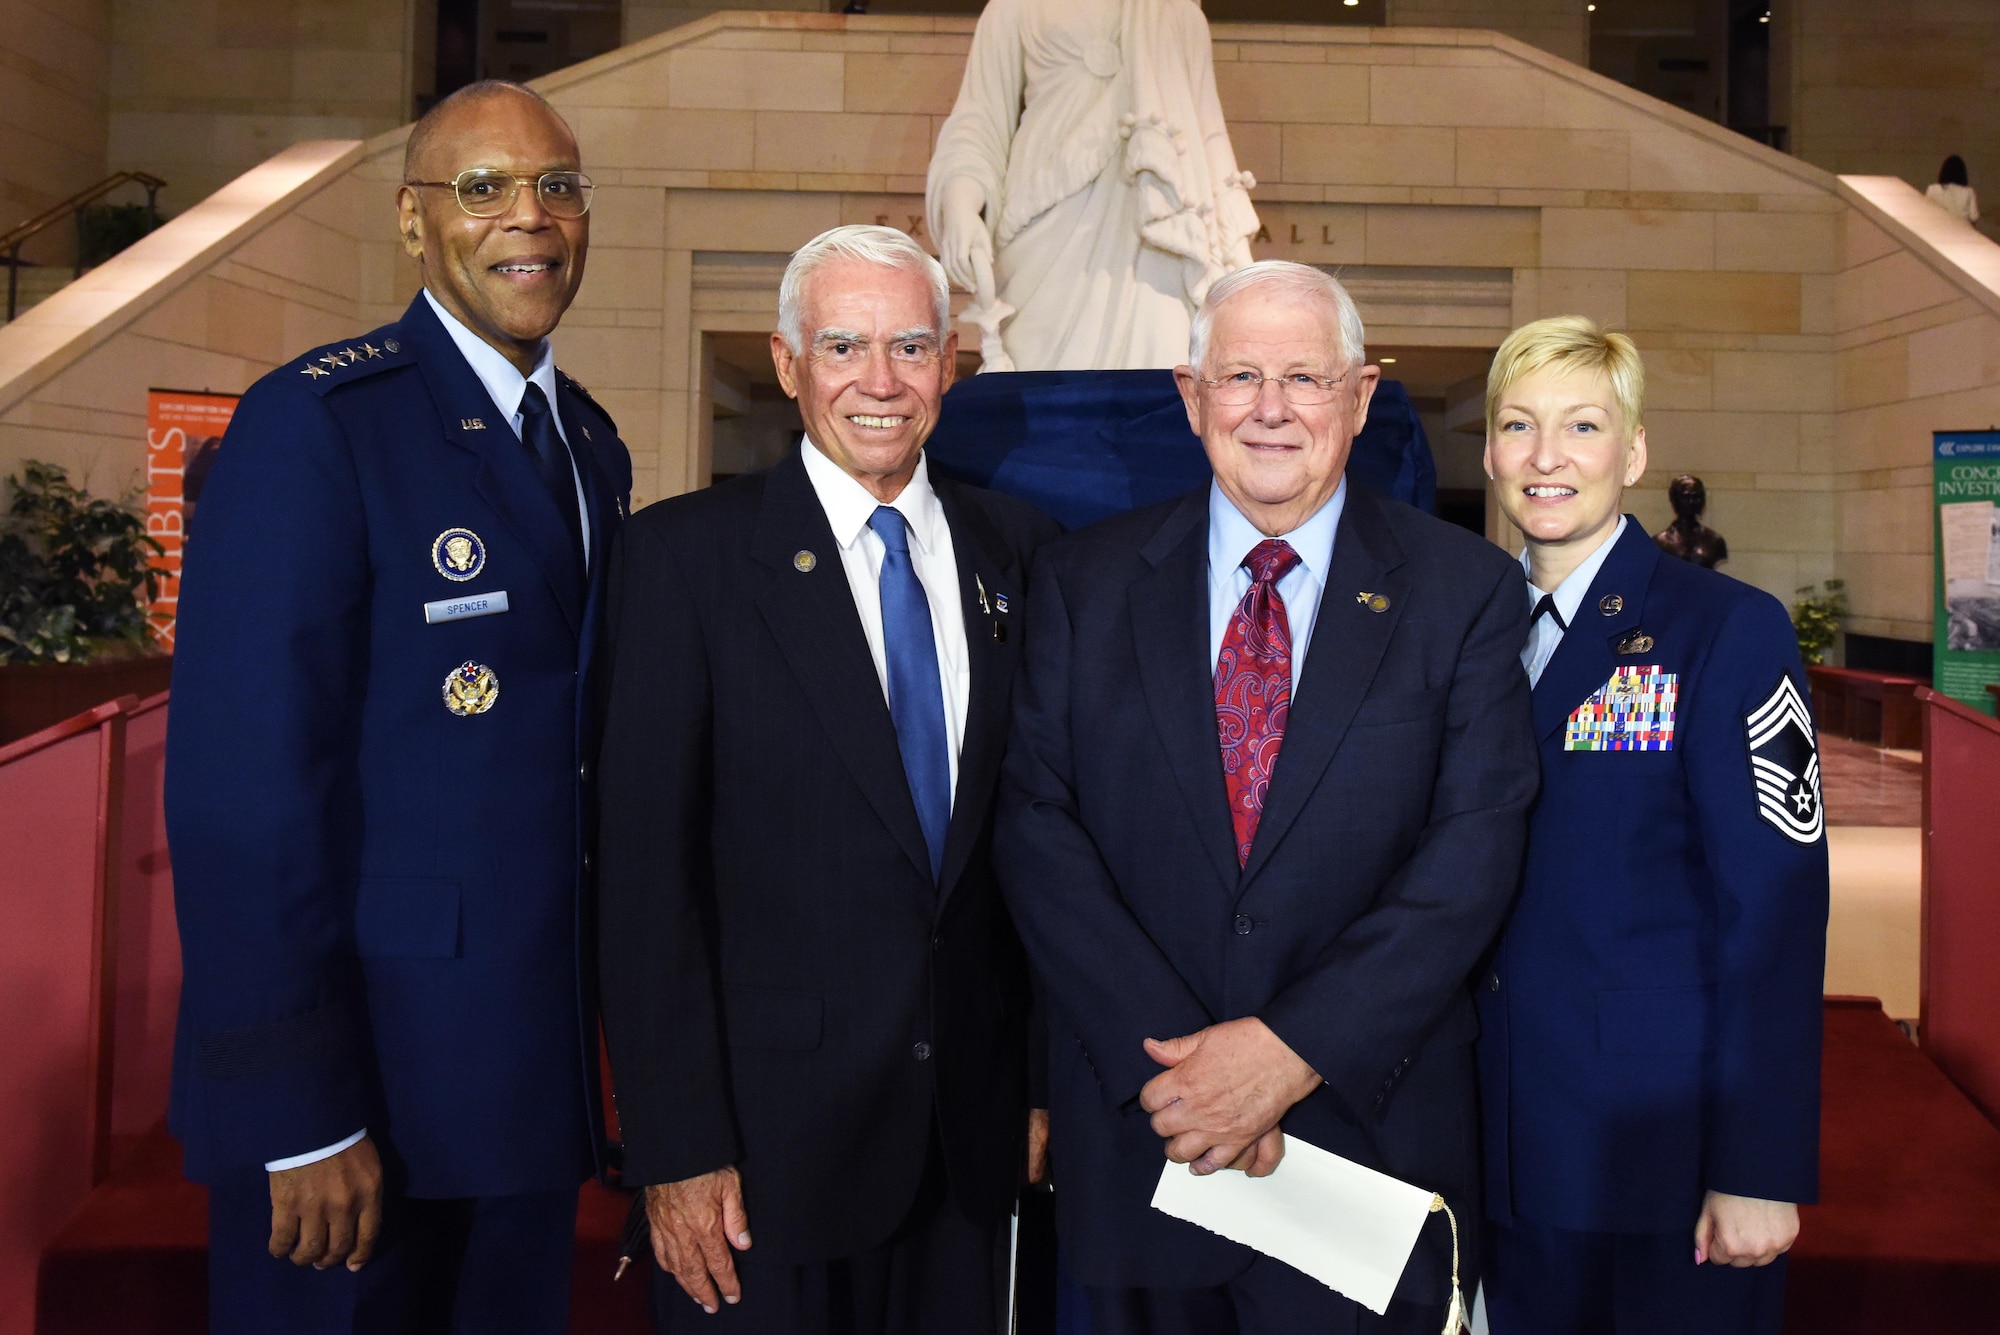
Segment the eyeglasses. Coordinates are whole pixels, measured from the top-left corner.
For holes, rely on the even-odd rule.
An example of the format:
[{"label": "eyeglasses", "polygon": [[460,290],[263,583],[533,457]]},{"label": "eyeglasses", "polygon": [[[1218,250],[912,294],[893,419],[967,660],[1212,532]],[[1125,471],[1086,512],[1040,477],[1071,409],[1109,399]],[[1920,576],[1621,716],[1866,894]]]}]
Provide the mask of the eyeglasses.
[{"label": "eyeglasses", "polygon": [[472,217],[489,218],[501,216],[512,208],[522,185],[533,185],[541,208],[552,217],[569,219],[581,217],[588,212],[595,185],[580,171],[553,171],[534,176],[520,176],[495,169],[469,169],[450,181],[405,181],[405,185],[453,189],[460,208]]},{"label": "eyeglasses", "polygon": [[[1298,407],[1323,405],[1332,401],[1336,389],[1350,373],[1330,378],[1295,371],[1277,379],[1285,402]],[[1211,380],[1197,377],[1201,383],[1210,386],[1217,402],[1229,406],[1244,406],[1258,401],[1267,378],[1254,371],[1239,371],[1219,379]]]}]

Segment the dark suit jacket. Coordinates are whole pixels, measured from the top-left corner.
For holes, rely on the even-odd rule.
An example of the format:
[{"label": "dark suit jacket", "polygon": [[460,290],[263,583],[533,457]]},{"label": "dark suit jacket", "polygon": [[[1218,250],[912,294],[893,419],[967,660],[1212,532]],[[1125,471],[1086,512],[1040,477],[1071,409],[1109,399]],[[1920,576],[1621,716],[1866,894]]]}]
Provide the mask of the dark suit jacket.
[{"label": "dark suit jacket", "polygon": [[[1684,1232],[1693,1226],[1705,1190],[1796,1202],[1815,1200],[1828,868],[1806,682],[1786,609],[1753,586],[1663,555],[1634,519],[1604,563],[1533,693],[1544,786],[1532,819],[1523,887],[1478,1000],[1489,1214],[1576,1230]],[[1678,701],[1671,750],[1566,750],[1566,720],[1618,672],[1650,667],[1675,675]],[[1790,682],[1803,726],[1752,729],[1750,722]]]},{"label": "dark suit jacket", "polygon": [[[399,322],[307,354],[259,379],[239,405],[202,496],[200,530],[187,552],[175,658],[166,797],[184,970],[172,1119],[195,1177],[315,1150],[365,1126],[406,1169],[411,1194],[450,1198],[573,1188],[592,1167],[596,1014],[585,934],[584,837],[594,824],[580,766],[595,749],[594,684],[605,567],[630,492],[630,461],[609,418],[568,381],[557,403],[591,508],[592,578],[585,589],[561,517],[526,451],[421,294]],[[458,717],[442,701],[447,674],[470,660],[497,674],[500,695],[488,713]],[[443,532],[470,529],[486,552],[471,579],[451,580],[432,556]],[[505,591],[509,611],[428,625],[424,604]]]},{"label": "dark suit jacket", "polygon": [[614,576],[614,668],[603,758],[602,949],[605,1012],[630,1183],[663,1183],[739,1164],[757,1250],[796,1264],[855,1254],[885,1241],[910,1209],[937,1124],[955,1197],[976,1220],[999,1221],[1013,1200],[1025,1114],[1026,971],[990,866],[990,813],[1026,622],[1023,600],[1030,556],[1055,527],[1020,501],[933,478],[954,539],[970,656],[970,699],[940,886],[934,882],[886,702],[825,514],[797,453],[771,470],[652,505],[627,527]]},{"label": "dark suit jacket", "polygon": [[[1048,998],[1058,1217],[1067,1265],[1086,1285],[1217,1285],[1248,1265],[1254,1253],[1148,1207],[1165,1158],[1136,1096],[1158,1070],[1140,1043],[1255,1014],[1327,1081],[1284,1120],[1287,1134],[1445,1194],[1464,1226],[1478,1214],[1469,971],[1490,942],[1517,880],[1525,814],[1535,786],[1527,684],[1517,659],[1526,624],[1522,572],[1503,553],[1462,530],[1351,487],[1288,729],[1247,867],[1234,854],[1214,712],[1207,585],[1207,490],[1071,534],[1041,554],[1031,599],[1030,643],[1002,791],[995,849],[1008,901]],[[1441,1303],[1450,1243],[1441,1216],[1399,1293]],[[1371,612],[1363,594],[1386,595],[1387,609]]]}]

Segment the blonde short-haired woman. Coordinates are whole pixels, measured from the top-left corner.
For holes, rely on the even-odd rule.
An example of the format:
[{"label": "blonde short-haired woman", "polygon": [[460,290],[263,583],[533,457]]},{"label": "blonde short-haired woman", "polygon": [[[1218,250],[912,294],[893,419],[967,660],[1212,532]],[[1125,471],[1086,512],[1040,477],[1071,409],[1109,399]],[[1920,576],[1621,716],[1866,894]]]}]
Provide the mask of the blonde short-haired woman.
[{"label": "blonde short-haired woman", "polygon": [[1559,317],[1516,329],[1498,351],[1488,379],[1486,464],[1503,512],[1522,533],[1533,620],[1522,658],[1530,677],[1543,777],[1520,894],[1478,995],[1489,1236],[1483,1289],[1492,1335],[1748,1335],[1780,1329],[1784,1254],[1798,1233],[1797,1205],[1816,1195],[1821,993],[1828,886],[1816,749],[1799,655],[1785,608],[1752,585],[1666,557],[1621,502],[1647,468],[1643,364],[1631,340],[1580,317]]}]

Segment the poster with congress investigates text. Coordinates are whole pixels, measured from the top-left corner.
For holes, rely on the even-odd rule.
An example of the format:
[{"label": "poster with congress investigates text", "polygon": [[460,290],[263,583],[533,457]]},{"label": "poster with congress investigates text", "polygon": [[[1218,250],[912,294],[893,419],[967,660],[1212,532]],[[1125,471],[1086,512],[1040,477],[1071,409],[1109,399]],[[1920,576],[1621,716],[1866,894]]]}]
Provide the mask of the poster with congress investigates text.
[{"label": "poster with congress investigates text", "polygon": [[1985,686],[2000,681],[2000,504],[2000,431],[1934,433],[1934,490],[1937,513],[1935,540],[1934,688],[1988,715],[1995,712],[1995,699]]},{"label": "poster with congress investigates text", "polygon": [[173,652],[182,554],[195,517],[201,487],[238,402],[238,395],[154,389],[148,391],[146,502],[147,533],[164,549],[151,563],[162,574],[148,612],[160,651]]}]

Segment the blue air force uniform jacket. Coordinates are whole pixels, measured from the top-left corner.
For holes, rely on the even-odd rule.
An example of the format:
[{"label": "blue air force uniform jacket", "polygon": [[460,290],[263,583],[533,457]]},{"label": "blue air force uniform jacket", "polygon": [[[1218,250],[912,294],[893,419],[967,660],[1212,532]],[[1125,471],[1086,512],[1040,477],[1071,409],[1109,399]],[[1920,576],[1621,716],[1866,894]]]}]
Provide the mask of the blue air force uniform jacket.
[{"label": "blue air force uniform jacket", "polygon": [[561,516],[525,448],[420,293],[399,322],[313,352],[264,376],[241,401],[209,479],[186,560],[174,676],[166,796],[184,966],[171,1119],[196,1179],[330,1146],[365,1126],[405,1172],[409,1195],[455,1198],[570,1189],[592,1169],[596,1055],[585,837],[594,827],[587,768],[598,730],[594,685],[607,553],[629,503],[630,461],[609,417],[564,377],[557,406],[587,499],[591,550],[587,582]]},{"label": "blue air force uniform jacket", "polygon": [[1829,881],[1818,763],[1804,677],[1790,620],[1776,599],[1740,581],[1663,556],[1635,520],[1617,540],[1533,691],[1543,782],[1531,823],[1523,888],[1477,993],[1488,1212],[1494,1219],[1593,1231],[1678,1232],[1693,1227],[1705,1190],[1802,1203],[1816,1199],[1821,1007]]}]

